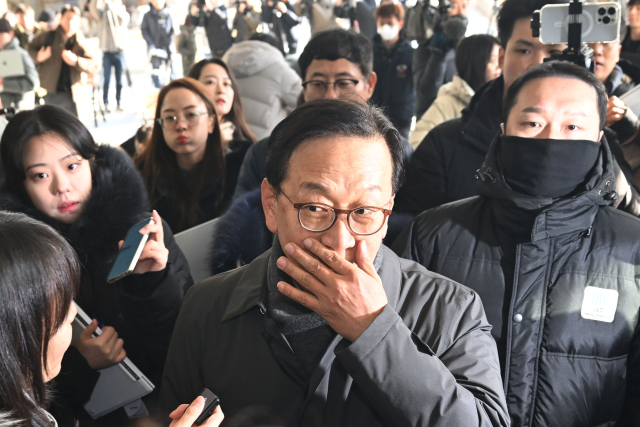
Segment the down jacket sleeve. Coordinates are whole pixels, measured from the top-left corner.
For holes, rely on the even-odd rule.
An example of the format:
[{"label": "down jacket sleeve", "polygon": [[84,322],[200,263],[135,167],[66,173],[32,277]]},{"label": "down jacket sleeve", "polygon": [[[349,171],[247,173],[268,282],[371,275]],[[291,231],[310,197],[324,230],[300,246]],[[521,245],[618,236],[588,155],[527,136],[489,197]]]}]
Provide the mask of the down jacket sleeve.
[{"label": "down jacket sleeve", "polygon": [[181,305],[184,293],[193,283],[186,258],[179,248],[167,223],[163,219],[164,239],[165,247],[170,251],[165,271],[156,273],[148,273],[137,277],[133,275],[126,278],[131,280],[130,285],[124,286],[125,291],[122,296],[122,301],[131,317],[132,321],[140,330],[145,332],[141,334],[147,354],[152,355],[154,360],[149,361],[155,369],[162,370],[167,354],[172,333]]},{"label": "down jacket sleeve", "polygon": [[[391,426],[506,426],[510,424],[500,378],[500,371],[496,347],[479,296],[465,287],[463,292],[446,294],[448,313],[431,308],[420,313],[411,329],[405,323],[409,317],[405,313],[402,317],[388,305],[362,335],[351,344],[343,340],[336,349],[336,355],[369,400]],[[442,335],[436,340],[430,339],[432,328],[442,328]]]}]

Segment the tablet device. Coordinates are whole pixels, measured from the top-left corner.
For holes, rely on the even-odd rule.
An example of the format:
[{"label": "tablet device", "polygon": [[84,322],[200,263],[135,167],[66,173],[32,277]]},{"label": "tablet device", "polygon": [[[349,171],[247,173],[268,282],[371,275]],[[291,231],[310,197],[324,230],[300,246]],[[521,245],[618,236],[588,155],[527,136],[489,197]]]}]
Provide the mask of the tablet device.
[{"label": "tablet device", "polygon": [[7,77],[24,76],[25,74],[24,64],[23,63],[21,54],[18,50],[12,49],[0,51],[0,77],[6,78]]},{"label": "tablet device", "polygon": [[[131,403],[150,393],[156,387],[129,359],[125,358],[122,362],[105,369],[99,370],[100,376],[88,402],[84,407],[88,414],[94,419],[98,418]],[[73,323],[73,343],[77,342],[78,335],[91,323],[92,319],[76,304],[78,313]],[[93,335],[98,337],[102,332],[99,327]]]}]

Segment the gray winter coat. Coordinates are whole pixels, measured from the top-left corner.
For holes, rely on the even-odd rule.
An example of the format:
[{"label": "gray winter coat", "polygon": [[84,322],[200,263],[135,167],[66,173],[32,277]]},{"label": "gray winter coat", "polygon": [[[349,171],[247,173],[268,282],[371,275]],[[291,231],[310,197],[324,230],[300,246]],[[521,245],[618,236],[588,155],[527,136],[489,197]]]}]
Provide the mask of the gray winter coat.
[{"label": "gray winter coat", "polygon": [[[507,186],[495,156],[500,144],[495,140],[479,173],[478,190],[480,195],[429,210],[419,215],[394,244],[394,250],[401,256],[415,260],[427,268],[470,287],[481,297],[499,349],[509,413],[514,426],[540,427],[555,426],[640,426],[640,220],[610,206],[614,177],[613,160],[607,144],[603,142],[601,158],[588,178],[585,191],[577,195],[554,200],[527,196],[515,192]],[[617,305],[610,299],[607,307],[614,312],[613,319],[593,320],[591,292],[600,289],[618,295]],[[611,295],[599,299],[603,304]]]},{"label": "gray winter coat", "polygon": [[0,93],[0,97],[4,108],[13,106],[18,110],[26,110],[34,108],[35,102],[35,90],[40,87],[40,81],[38,72],[33,61],[26,50],[22,49],[19,44],[19,41],[15,36],[5,47],[2,51],[11,50],[18,50],[21,55],[25,74],[21,76],[7,77],[3,79],[3,89]]},{"label": "gray winter coat", "polygon": [[270,136],[272,130],[296,105],[297,99],[302,90],[301,79],[287,63],[278,49],[262,41],[247,40],[233,45],[224,55],[223,59],[233,71],[237,79],[237,83],[242,101],[245,118],[251,130],[258,140]]},{"label": "gray winter coat", "polygon": [[189,402],[206,386],[220,397],[227,420],[249,405],[264,405],[275,415],[283,419],[285,426],[335,426],[364,427],[391,426],[509,426],[500,378],[496,351],[480,300],[474,292],[443,277],[432,273],[413,262],[398,258],[391,250],[382,246],[382,264],[378,271],[389,302],[382,312],[353,344],[336,334],[308,381],[305,369],[266,311],[266,277],[271,251],[267,251],[247,266],[208,279],[193,287],[186,296],[174,332],[163,378],[161,397],[163,408],[170,411],[183,402]]}]

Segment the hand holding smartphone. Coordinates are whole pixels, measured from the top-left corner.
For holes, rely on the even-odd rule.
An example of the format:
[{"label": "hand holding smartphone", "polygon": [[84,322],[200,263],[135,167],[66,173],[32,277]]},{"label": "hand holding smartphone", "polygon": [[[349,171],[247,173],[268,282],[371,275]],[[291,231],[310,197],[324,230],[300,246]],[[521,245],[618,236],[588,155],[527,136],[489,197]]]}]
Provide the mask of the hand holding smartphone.
[{"label": "hand holding smartphone", "polygon": [[211,427],[218,427],[225,417],[219,405],[219,397],[206,388],[201,391],[199,396],[189,405],[185,404],[181,405],[169,415],[173,420],[170,427],[190,427],[194,426]]},{"label": "hand holding smartphone", "polygon": [[153,211],[152,217],[145,220],[133,226],[128,232],[124,241],[120,241],[120,251],[107,280],[110,284],[131,274],[143,274],[149,272],[163,270],[166,266],[168,259],[168,251],[164,244],[164,235],[161,218],[157,212]]}]

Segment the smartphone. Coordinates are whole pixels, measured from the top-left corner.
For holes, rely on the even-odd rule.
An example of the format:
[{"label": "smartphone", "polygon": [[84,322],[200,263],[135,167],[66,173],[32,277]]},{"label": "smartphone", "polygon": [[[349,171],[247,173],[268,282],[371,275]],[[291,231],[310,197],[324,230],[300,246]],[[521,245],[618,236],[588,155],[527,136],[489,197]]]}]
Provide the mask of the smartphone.
[{"label": "smartphone", "polygon": [[112,283],[129,275],[133,272],[143,249],[150,235],[144,235],[140,234],[140,230],[148,224],[154,224],[153,218],[148,218],[130,228],[126,236],[122,247],[107,279],[107,283]]},{"label": "smartphone", "polygon": [[[215,394],[205,387],[198,395],[201,396],[205,399],[204,406],[203,410],[194,423],[197,425],[201,425],[211,416],[215,409],[219,406],[220,400]],[[185,410],[186,413],[188,406]]]},{"label": "smartphone", "polygon": [[[612,42],[618,39],[621,19],[620,5],[616,2],[601,2],[597,3],[582,3],[582,28],[581,41],[588,43],[600,42],[605,43]],[[569,3],[546,5],[540,9],[540,42],[547,44],[568,43]]]}]

